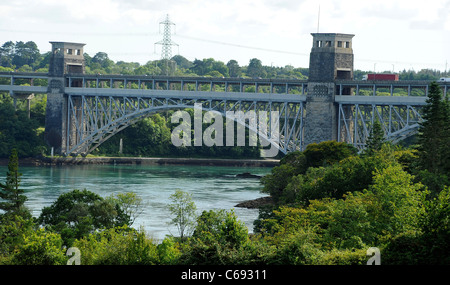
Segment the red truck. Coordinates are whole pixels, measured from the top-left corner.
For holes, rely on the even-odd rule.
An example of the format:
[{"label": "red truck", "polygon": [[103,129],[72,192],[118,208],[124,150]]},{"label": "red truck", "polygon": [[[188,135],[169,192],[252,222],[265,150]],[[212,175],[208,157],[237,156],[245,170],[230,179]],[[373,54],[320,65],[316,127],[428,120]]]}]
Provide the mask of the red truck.
[{"label": "red truck", "polygon": [[394,81],[398,81],[399,79],[399,78],[398,74],[386,74],[382,73],[380,74],[368,74],[363,76],[363,80],[369,80]]}]

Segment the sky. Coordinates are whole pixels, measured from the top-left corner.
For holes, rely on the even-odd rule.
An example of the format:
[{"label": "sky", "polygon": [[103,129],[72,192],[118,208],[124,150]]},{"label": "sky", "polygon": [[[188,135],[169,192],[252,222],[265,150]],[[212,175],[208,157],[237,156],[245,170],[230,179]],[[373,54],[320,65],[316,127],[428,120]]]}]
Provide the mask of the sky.
[{"label": "sky", "polygon": [[164,27],[160,23],[168,16],[175,25],[171,26],[171,40],[178,45],[172,47],[172,55],[181,55],[192,61],[196,59],[212,58],[225,62],[236,59],[241,66],[247,65],[252,58],[260,59],[263,65],[283,67],[289,65],[296,67],[309,67],[309,55],[312,45],[312,32],[353,34],[354,69],[376,72],[386,71],[419,70],[426,68],[444,71],[450,69],[450,0],[430,0],[426,1],[392,0],[365,1],[359,0],[166,0],[0,0],[0,45],[8,41],[34,41],[43,54],[51,49],[50,41],[66,41],[86,44],[84,51],[93,57],[98,52],[106,52],[111,60],[118,61],[137,62],[141,64],[161,58],[161,45],[154,44],[162,40]]}]

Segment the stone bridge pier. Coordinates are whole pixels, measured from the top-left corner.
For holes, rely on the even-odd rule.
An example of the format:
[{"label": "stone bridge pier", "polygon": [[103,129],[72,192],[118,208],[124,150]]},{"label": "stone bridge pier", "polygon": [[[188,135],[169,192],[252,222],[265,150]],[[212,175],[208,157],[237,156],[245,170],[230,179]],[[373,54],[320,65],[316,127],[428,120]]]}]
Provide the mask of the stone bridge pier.
[{"label": "stone bridge pier", "polygon": [[[67,97],[64,93],[66,84],[64,74],[75,73],[84,74],[85,70],[85,62],[83,54],[83,50],[84,44],[63,42],[51,42],[52,46],[52,52],[49,67],[49,74],[45,128],[45,138],[49,146],[53,147],[56,153],[64,153],[65,151],[68,127],[68,107]],[[77,82],[72,83],[77,85]]]}]

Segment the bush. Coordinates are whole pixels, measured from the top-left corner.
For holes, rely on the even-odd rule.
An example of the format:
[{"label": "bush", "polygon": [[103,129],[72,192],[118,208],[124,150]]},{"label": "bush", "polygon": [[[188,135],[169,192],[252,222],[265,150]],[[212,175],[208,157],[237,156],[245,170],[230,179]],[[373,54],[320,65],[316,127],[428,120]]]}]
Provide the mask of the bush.
[{"label": "bush", "polygon": [[302,265],[315,264],[322,254],[320,247],[320,245],[316,243],[317,235],[315,231],[307,228],[289,234],[282,239],[279,244],[274,258],[274,264],[285,265]]},{"label": "bush", "polygon": [[309,144],[306,148],[304,152],[306,159],[308,167],[319,167],[331,165],[340,161],[348,157],[353,156],[357,154],[357,149],[351,145],[343,142],[329,141],[325,141],[325,142]]},{"label": "bush", "polygon": [[28,236],[24,236],[23,244],[19,246],[13,256],[12,261],[13,264],[24,265],[61,265],[66,264],[68,259],[65,255],[65,251],[61,248],[63,242],[60,235],[56,233],[49,232],[41,228],[36,231],[32,231]]},{"label": "bush", "polygon": [[406,232],[398,235],[390,240],[388,244],[384,250],[382,256],[381,256],[383,264],[388,265],[418,265],[424,262],[424,245],[422,242],[422,237],[415,232]]},{"label": "bush", "polygon": [[366,255],[366,249],[356,249],[358,250],[350,249],[340,250],[336,249],[332,249],[332,250],[325,252],[321,255],[319,259],[315,260],[315,265],[363,265],[367,264],[368,257]]},{"label": "bush", "polygon": [[60,233],[64,241],[64,245],[70,247],[75,239],[79,239],[99,229],[110,228],[126,224],[130,221],[130,217],[124,213],[120,206],[110,199],[106,200],[96,194],[85,189],[81,191],[76,189],[61,195],[51,206],[43,208],[39,219],[39,223],[56,232]]},{"label": "bush", "polygon": [[183,255],[180,260],[185,264],[194,265],[230,265],[239,263],[242,258],[242,250],[248,241],[248,230],[244,223],[238,220],[233,211],[227,212],[225,210],[211,211],[205,211],[197,218],[197,225],[192,236],[187,243],[183,245]]},{"label": "bush", "polygon": [[10,261],[12,255],[17,247],[24,243],[24,237],[32,233],[35,229],[35,225],[32,219],[25,219],[20,216],[12,216],[4,214],[5,215],[0,215],[0,255],[3,260],[0,260],[0,264],[8,264]]},{"label": "bush", "polygon": [[160,264],[165,265],[174,265],[178,264],[181,253],[178,243],[175,242],[174,238],[170,237],[163,239],[163,241],[157,247],[158,257],[159,255]]},{"label": "bush", "polygon": [[73,246],[78,248],[81,253],[81,265],[154,265],[159,263],[159,259],[156,245],[147,237],[143,231],[139,231],[124,226],[106,230],[99,233],[94,233],[74,242]]}]

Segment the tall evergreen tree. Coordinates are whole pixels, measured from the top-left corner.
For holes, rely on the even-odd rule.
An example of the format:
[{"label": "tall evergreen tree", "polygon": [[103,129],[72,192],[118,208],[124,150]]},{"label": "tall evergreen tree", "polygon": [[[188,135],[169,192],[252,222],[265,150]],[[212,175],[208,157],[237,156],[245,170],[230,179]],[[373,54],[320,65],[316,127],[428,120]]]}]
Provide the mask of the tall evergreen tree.
[{"label": "tall evergreen tree", "polygon": [[8,214],[12,214],[24,216],[29,216],[29,212],[25,209],[24,204],[27,198],[24,194],[24,190],[19,188],[22,174],[19,171],[18,157],[17,150],[13,149],[10,156],[8,165],[8,169],[6,179],[6,184],[0,183],[0,198],[3,200],[0,203],[0,209],[5,211],[7,215]]},{"label": "tall evergreen tree", "polygon": [[450,135],[450,106],[448,98],[443,98],[441,90],[438,83],[434,82],[429,86],[429,90],[427,104],[424,108],[423,118],[424,120],[420,127],[418,138],[419,145],[418,150],[418,171],[417,176],[420,181],[427,186],[430,191],[432,196],[436,196],[443,189],[445,185],[449,185],[450,181],[450,151],[449,147]]},{"label": "tall evergreen tree", "polygon": [[367,140],[366,144],[366,148],[363,153],[369,155],[373,155],[375,152],[380,150],[382,146],[385,141],[384,137],[384,133],[380,123],[377,119],[373,125],[372,129]]},{"label": "tall evergreen tree", "polygon": [[447,98],[443,98],[440,87],[436,82],[432,82],[429,87],[427,104],[424,108],[423,119],[425,120],[420,124],[419,135],[419,158],[420,168],[435,174],[446,174],[450,169],[449,153],[450,131],[450,106]]}]

